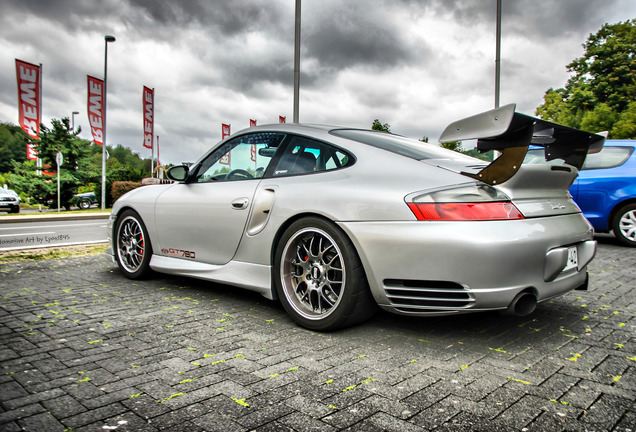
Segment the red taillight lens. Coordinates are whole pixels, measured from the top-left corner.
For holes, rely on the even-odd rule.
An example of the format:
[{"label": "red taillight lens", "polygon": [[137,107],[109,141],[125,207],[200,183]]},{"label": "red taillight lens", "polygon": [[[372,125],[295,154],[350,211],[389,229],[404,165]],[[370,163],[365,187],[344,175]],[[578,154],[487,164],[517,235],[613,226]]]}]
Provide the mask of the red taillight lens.
[{"label": "red taillight lens", "polygon": [[524,218],[517,208],[510,202],[479,202],[477,203],[407,203],[410,208],[418,220],[441,221],[475,221],[498,220],[511,220]]}]

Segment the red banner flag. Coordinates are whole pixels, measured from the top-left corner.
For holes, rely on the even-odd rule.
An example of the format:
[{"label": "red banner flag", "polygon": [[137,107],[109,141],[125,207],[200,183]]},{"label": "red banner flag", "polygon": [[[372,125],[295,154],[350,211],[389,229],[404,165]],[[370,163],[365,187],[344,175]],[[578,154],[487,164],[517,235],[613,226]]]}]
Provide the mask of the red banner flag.
[{"label": "red banner flag", "polygon": [[104,90],[104,81],[100,79],[87,75],[88,92],[87,105],[87,110],[89,122],[94,142],[99,145],[103,145],[103,112]]},{"label": "red banner flag", "polygon": [[[230,125],[228,124],[222,124],[222,139],[224,139],[230,136]],[[223,156],[218,163],[226,165],[230,165],[230,154],[229,152]]]},{"label": "red banner flag", "polygon": [[256,161],[256,155],[257,151],[256,150],[256,146],[255,144],[251,144],[250,153],[250,157],[251,161],[257,162]]},{"label": "red banner flag", "polygon": [[[40,125],[41,120],[40,115],[40,67],[20,60],[16,59],[16,71],[18,90],[19,124],[24,131],[33,139],[39,139]],[[37,159],[37,154],[32,144],[27,144],[27,158],[31,160]]]},{"label": "red banner flag", "polygon": [[144,139],[143,146],[152,150],[153,146],[154,126],[154,90],[144,86],[143,89],[142,105],[143,105],[144,118],[143,122],[144,128]]},{"label": "red banner flag", "polygon": [[257,122],[256,120],[250,119],[250,127],[254,127],[256,126]]},{"label": "red banner flag", "polygon": [[286,123],[286,117],[284,116],[280,116],[279,114],[279,123]]}]

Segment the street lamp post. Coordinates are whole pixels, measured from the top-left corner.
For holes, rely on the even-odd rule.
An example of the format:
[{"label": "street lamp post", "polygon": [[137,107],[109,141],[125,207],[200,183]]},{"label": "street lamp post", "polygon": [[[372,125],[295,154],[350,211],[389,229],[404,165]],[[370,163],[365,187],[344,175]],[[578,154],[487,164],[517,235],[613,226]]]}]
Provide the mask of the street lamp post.
[{"label": "street lamp post", "polygon": [[105,42],[104,72],[104,85],[103,108],[103,124],[102,169],[102,177],[101,200],[101,210],[105,212],[105,204],[106,172],[106,135],[107,125],[106,121],[107,109],[107,64],[108,42],[115,42],[115,37],[107,34],[104,38]]},{"label": "street lamp post", "polygon": [[295,32],[294,55],[294,84],[293,107],[293,123],[299,123],[299,99],[300,77],[300,42],[301,20],[301,0],[296,0],[295,7]]},{"label": "street lamp post", "polygon": [[75,115],[77,115],[80,113],[77,111],[73,111],[72,114],[72,131],[74,131],[75,130],[74,125],[74,119]]}]

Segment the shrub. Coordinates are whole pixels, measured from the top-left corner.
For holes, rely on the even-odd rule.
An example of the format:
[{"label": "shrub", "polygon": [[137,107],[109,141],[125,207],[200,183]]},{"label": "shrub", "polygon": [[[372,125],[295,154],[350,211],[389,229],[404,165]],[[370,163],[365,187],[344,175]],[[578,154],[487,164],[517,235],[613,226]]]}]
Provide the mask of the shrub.
[{"label": "shrub", "polygon": [[112,195],[113,203],[123,195],[128,192],[141,186],[141,182],[125,181],[115,181],[112,186],[111,195]]}]

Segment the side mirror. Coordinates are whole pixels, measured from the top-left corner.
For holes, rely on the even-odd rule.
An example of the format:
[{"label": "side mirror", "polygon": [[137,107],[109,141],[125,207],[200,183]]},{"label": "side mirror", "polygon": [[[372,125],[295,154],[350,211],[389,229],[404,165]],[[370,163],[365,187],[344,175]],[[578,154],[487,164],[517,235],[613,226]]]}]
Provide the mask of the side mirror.
[{"label": "side mirror", "polygon": [[174,166],[168,169],[167,174],[168,178],[172,180],[179,181],[185,181],[188,176],[189,171],[189,167],[185,165],[177,165],[179,166]]}]

